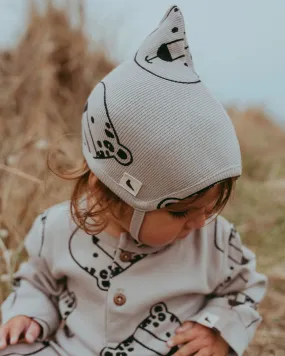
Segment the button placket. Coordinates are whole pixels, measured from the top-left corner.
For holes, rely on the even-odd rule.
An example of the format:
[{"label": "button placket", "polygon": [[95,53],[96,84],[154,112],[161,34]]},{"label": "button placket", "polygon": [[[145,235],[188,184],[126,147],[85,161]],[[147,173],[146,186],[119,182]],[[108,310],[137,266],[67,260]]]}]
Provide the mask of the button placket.
[{"label": "button placket", "polygon": [[[118,248],[116,254],[115,252],[114,260],[112,268],[116,265],[116,259],[117,261],[126,262],[124,263],[129,262],[132,258],[132,253],[124,250],[123,248],[125,247],[126,243],[126,237],[127,236],[123,235],[120,240]],[[113,297],[113,303],[118,307],[122,306],[126,303],[127,299],[124,293],[124,290],[119,288],[120,289],[117,289]]]},{"label": "button placket", "polygon": [[127,301],[126,297],[120,289],[114,296],[113,300],[116,305],[119,306],[123,306],[126,302]]},{"label": "button placket", "polygon": [[122,262],[130,262],[132,258],[132,253],[128,251],[121,251],[120,256],[121,263]]},{"label": "button placket", "polygon": [[126,248],[127,242],[126,234],[122,234],[114,252],[113,257],[113,262],[111,268],[112,272],[112,276],[110,282],[110,287],[108,290],[108,295],[106,301],[107,305],[106,316],[106,332],[105,336],[107,344],[113,340],[114,334],[113,325],[115,320],[114,319],[119,311],[120,308],[124,308],[124,306],[127,302],[127,297],[123,288],[124,284],[124,277],[122,280],[122,275],[126,266],[124,263],[127,263],[129,258],[132,258],[132,253],[130,256],[124,253]]}]

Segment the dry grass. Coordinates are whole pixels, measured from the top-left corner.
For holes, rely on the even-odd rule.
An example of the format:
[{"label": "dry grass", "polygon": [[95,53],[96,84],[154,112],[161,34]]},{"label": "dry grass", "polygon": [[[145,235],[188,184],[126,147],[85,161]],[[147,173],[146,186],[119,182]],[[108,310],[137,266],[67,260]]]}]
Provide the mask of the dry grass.
[{"label": "dry grass", "polygon": [[[92,52],[88,48],[88,44],[81,27],[75,29],[70,25],[68,14],[49,5],[46,13],[42,16],[31,5],[29,27],[14,51],[0,53],[0,135],[2,139],[0,151],[0,193],[1,198],[0,223],[0,246],[2,253],[0,264],[2,283],[0,300],[8,294],[10,277],[23,256],[22,241],[36,215],[48,206],[68,198],[71,185],[55,177],[47,171],[46,162],[47,151],[52,148],[56,155],[55,163],[58,168],[74,167],[81,158],[80,129],[82,107],[94,84],[114,67],[100,48]],[[258,253],[259,268],[270,275],[270,288],[267,296],[261,307],[264,321],[249,352],[250,356],[259,355],[285,355],[285,256],[285,133],[268,118],[264,112],[256,109],[240,112],[234,109],[228,110],[236,126],[241,143],[244,165],[244,176],[239,182],[235,199],[225,211],[225,216],[232,220],[241,232],[247,244]]]}]

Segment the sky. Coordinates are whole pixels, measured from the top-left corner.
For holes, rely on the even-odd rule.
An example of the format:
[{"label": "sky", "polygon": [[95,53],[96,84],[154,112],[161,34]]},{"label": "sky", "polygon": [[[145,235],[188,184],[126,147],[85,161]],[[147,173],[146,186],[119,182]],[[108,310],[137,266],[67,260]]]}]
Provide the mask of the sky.
[{"label": "sky", "polygon": [[[86,0],[86,31],[92,40],[96,41],[99,37],[106,41],[111,57],[118,61],[130,58],[136,51],[146,36],[154,29],[168,8],[174,4],[178,5],[183,12],[186,24],[186,33],[195,64],[195,68],[203,82],[224,105],[235,105],[242,107],[257,105],[263,107],[272,114],[277,121],[285,124],[285,23],[284,19],[285,5],[285,0],[241,0],[237,1],[229,0],[178,0],[174,1],[160,0]],[[0,48],[12,47],[24,30],[28,0],[0,0]],[[40,4],[43,0],[35,0]]]}]

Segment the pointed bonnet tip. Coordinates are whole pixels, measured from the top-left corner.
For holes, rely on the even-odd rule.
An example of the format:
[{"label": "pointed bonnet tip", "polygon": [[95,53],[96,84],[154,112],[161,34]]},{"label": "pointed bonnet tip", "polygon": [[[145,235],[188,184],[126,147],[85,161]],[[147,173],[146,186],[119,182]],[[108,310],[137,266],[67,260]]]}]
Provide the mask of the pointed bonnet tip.
[{"label": "pointed bonnet tip", "polygon": [[192,58],[187,39],[184,18],[178,6],[174,5],[169,8],[160,22],[159,26],[147,37],[140,47],[135,57],[135,62],[142,68],[160,78],[172,81],[178,83],[196,83],[201,81],[194,69]]},{"label": "pointed bonnet tip", "polygon": [[167,18],[171,15],[171,18],[175,18],[180,17],[180,18],[182,17],[183,19],[183,15],[181,10],[177,5],[174,5],[170,6],[163,17],[160,22],[161,23]]},{"label": "pointed bonnet tip", "polygon": [[184,34],[186,42],[186,35],[185,20],[181,10],[177,5],[173,5],[171,6],[170,6],[161,20],[158,27],[160,28],[164,28],[169,27],[167,28],[172,28],[172,32],[174,33],[179,31],[180,33]]}]

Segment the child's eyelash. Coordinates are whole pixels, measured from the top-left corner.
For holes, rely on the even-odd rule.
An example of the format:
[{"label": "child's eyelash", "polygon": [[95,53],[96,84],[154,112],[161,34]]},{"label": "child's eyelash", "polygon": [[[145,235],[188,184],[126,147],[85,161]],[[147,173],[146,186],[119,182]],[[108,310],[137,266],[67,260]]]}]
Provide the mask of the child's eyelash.
[{"label": "child's eyelash", "polygon": [[[186,211],[180,212],[175,212],[169,211],[170,214],[175,218],[185,218],[190,212],[190,210]],[[214,214],[214,212],[210,212],[206,215],[207,219],[211,218]]]},{"label": "child's eyelash", "polygon": [[190,211],[176,212],[169,211],[169,212],[173,217],[178,218],[183,218],[187,216],[189,212]]}]

